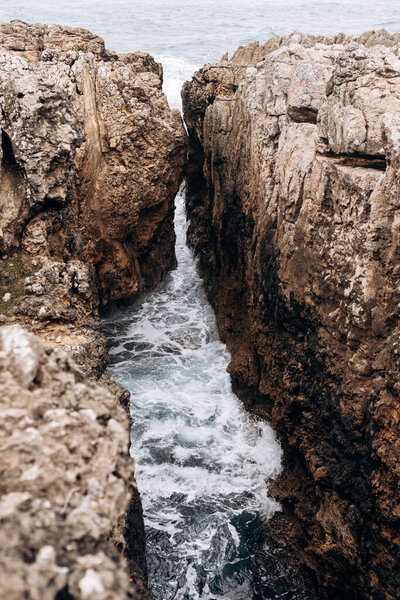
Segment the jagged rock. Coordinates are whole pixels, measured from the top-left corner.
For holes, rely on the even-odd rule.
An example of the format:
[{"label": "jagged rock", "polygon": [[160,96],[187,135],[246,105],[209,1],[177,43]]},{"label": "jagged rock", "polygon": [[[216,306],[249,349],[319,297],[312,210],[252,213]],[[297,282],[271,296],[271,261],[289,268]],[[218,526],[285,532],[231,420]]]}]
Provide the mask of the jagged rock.
[{"label": "jagged rock", "polygon": [[111,55],[116,56],[105,49],[104,41],[98,36],[82,28],[73,28],[56,25],[49,26],[40,24],[28,25],[20,20],[14,20],[8,23],[4,23],[0,25],[0,45],[5,48],[12,54],[21,55],[33,62],[39,62],[42,51],[56,49],[80,51],[86,53],[90,52],[98,59],[104,59]]},{"label": "jagged rock", "polygon": [[96,305],[93,305],[93,293],[94,285],[90,278],[90,274],[86,266],[78,261],[70,261],[69,264],[47,260],[43,267],[32,276],[26,278],[24,283],[26,295],[19,299],[13,309],[16,314],[25,315],[36,321],[61,321],[82,323],[84,319],[92,314]]},{"label": "jagged rock", "polygon": [[55,26],[29,25],[15,21],[0,26],[0,85],[2,142],[0,251],[4,254],[19,246],[23,236],[23,246],[28,252],[46,254],[65,260],[73,256],[86,262],[98,276],[102,302],[137,295],[141,290],[154,286],[174,263],[173,202],[180,181],[185,151],[185,135],[178,111],[171,111],[161,88],[163,70],[148,54],[140,53],[119,56],[106,51],[102,40],[86,31]]},{"label": "jagged rock", "polygon": [[320,113],[320,128],[321,136],[327,138],[331,150],[335,153],[359,153],[371,155],[385,155],[382,127],[384,116],[388,113],[398,114],[400,110],[400,100],[396,83],[396,78],[400,70],[400,57],[390,49],[377,48],[372,51],[354,43],[349,46],[348,51],[342,54],[336,62],[329,85],[329,95]]},{"label": "jagged rock", "polygon": [[[15,292],[6,308],[11,318],[34,330],[48,345],[56,323],[63,341],[72,335],[64,329],[69,322],[77,328],[94,329],[83,351],[81,332],[64,347],[77,349],[73,356],[92,374],[96,372],[92,340],[104,346],[98,374],[104,369],[106,349],[96,321],[98,306],[109,301],[133,297],[157,284],[175,263],[173,222],[174,200],[182,174],[185,150],[185,135],[178,111],[171,111],[161,88],[162,69],[149,54],[139,52],[119,56],[106,50],[102,39],[84,30],[15,22],[0,25],[0,92],[2,140],[0,155],[0,251],[3,256],[0,271],[10,272],[17,252],[22,282],[14,282]],[[24,274],[30,271],[30,275],[24,285]]]},{"label": "jagged rock", "polygon": [[234,387],[252,410],[269,417],[280,435],[286,453],[286,469],[273,488],[286,511],[275,516],[270,528],[278,530],[319,582],[322,596],[341,600],[359,598],[395,600],[400,584],[398,568],[400,515],[398,434],[399,408],[399,217],[400,87],[399,36],[380,32],[365,33],[358,41],[340,36],[330,40],[296,35],[240,50],[231,60],[203,67],[183,89],[184,112],[190,136],[187,206],[191,219],[189,238],[200,256],[200,266],[223,340],[227,342],[233,358],[229,368]]},{"label": "jagged rock", "polygon": [[[129,580],[126,561],[110,541],[114,527],[126,512],[133,492],[133,463],[128,454],[128,419],[123,409],[112,394],[102,387],[89,381],[63,351],[53,349],[45,351],[38,338],[18,326],[0,327],[0,451],[1,455],[0,510],[0,596],[10,598],[53,599],[57,597],[89,598],[103,600],[117,598],[139,597]],[[140,568],[136,564],[136,576],[140,577]]]},{"label": "jagged rock", "polygon": [[[129,424],[118,403],[128,408],[130,394],[111,380],[106,370],[108,357],[105,339],[100,330],[98,307],[113,300],[130,299],[155,286],[175,263],[173,219],[174,199],[180,183],[186,150],[186,139],[179,111],[171,111],[162,90],[162,67],[144,52],[121,55],[106,50],[102,39],[85,30],[12,21],[0,26],[0,310],[0,323],[19,323],[39,336],[46,352],[34,338],[15,329],[3,329],[0,341],[0,395],[5,409],[1,442],[8,461],[2,463],[3,485],[0,510],[6,525],[2,528],[0,594],[16,598],[147,598],[145,548],[142,511],[127,445]],[[61,348],[74,358],[81,369],[60,353]],[[101,382],[102,386],[88,382],[85,375]],[[129,584],[129,572],[136,584]]]}]

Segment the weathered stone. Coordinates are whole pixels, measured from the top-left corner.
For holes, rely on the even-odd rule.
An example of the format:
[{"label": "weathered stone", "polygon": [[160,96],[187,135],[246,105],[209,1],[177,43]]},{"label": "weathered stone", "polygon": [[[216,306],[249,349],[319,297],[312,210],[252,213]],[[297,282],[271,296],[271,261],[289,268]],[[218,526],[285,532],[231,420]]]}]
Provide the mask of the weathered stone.
[{"label": "weathered stone", "polygon": [[287,467],[273,489],[286,511],[275,516],[270,528],[282,528],[285,539],[318,580],[322,594],[334,599],[367,598],[395,600],[400,586],[399,572],[395,565],[399,554],[399,455],[397,451],[399,400],[399,251],[400,87],[399,36],[370,31],[357,42],[344,36],[330,40],[296,35],[239,50],[232,60],[205,66],[183,89],[184,112],[190,136],[187,206],[191,220],[189,239],[200,256],[200,266],[211,301],[216,310],[219,329],[233,356],[229,369],[234,387],[250,409],[269,417],[282,438]]},{"label": "weathered stone", "polygon": [[138,53],[119,56],[106,52],[101,39],[83,30],[25,24],[19,21],[0,26],[0,84],[2,143],[1,196],[0,227],[0,251],[7,254],[20,245],[22,235],[24,248],[31,253],[49,254],[63,260],[73,256],[85,261],[98,276],[102,302],[133,296],[159,282],[168,268],[174,265],[173,201],[179,184],[185,153],[185,135],[178,111],[171,111],[161,88],[162,69],[148,54]]},{"label": "weathered stone", "polygon": [[[16,327],[5,327],[0,334],[0,403],[3,412],[0,427],[2,486],[0,493],[1,544],[0,595],[15,598],[49,599],[74,598],[148,598],[142,509],[128,450],[128,421],[121,406],[128,407],[129,393],[110,379],[106,369],[108,361],[106,341],[100,330],[98,308],[112,300],[130,299],[155,286],[175,263],[173,219],[175,197],[181,178],[187,142],[179,113],[170,110],[162,88],[162,68],[146,53],[119,55],[106,50],[102,39],[86,30],[15,22],[0,25],[0,291],[0,323],[20,324],[39,336],[41,341]],[[102,384],[88,382],[86,375]]]},{"label": "weathered stone", "polygon": [[357,153],[385,156],[382,132],[382,124],[385,114],[390,113],[398,114],[400,110],[400,101],[396,79],[400,70],[400,59],[393,51],[382,47],[368,49],[353,42],[346,51],[342,53],[336,62],[329,86],[329,95],[320,113],[320,126],[321,136],[327,139],[330,149],[335,153]]},{"label": "weathered stone", "polygon": [[133,465],[128,452],[128,419],[122,407],[106,389],[87,380],[69,357],[59,350],[45,350],[36,337],[17,326],[0,328],[0,452],[1,456],[0,509],[0,596],[11,598],[53,599],[63,594],[67,597],[108,599],[133,597],[136,588],[130,584],[125,560],[109,540],[118,521],[126,513],[132,495]]}]

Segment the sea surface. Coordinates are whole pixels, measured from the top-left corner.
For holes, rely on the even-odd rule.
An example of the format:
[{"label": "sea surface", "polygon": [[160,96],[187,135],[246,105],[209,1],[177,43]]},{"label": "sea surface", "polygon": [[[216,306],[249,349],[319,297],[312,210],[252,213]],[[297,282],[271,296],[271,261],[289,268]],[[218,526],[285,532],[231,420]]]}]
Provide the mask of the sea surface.
[{"label": "sea surface", "polygon": [[[182,193],[177,195],[175,216],[178,267],[157,290],[133,306],[111,312],[103,320],[104,331],[108,335],[112,375],[132,392],[131,454],[136,458],[136,472],[144,506],[150,583],[155,600],[309,600],[316,597],[293,576],[289,565],[260,535],[262,526],[279,506],[268,496],[268,483],[280,470],[281,450],[270,425],[251,419],[232,392],[226,368],[231,357],[218,337],[213,313],[206,299],[191,250],[185,245],[186,225]],[[173,0],[0,0],[0,22],[12,19],[86,27],[104,38],[108,48],[120,52],[142,50],[150,53],[164,65],[164,88],[172,108],[180,108],[181,84],[205,63],[217,60],[227,51],[231,53],[240,45],[257,40],[264,42],[274,34],[285,35],[295,30],[317,34],[359,34],[366,30],[384,28],[392,32],[400,29],[400,2],[389,0],[210,0],[201,1]]]},{"label": "sea surface", "polygon": [[104,38],[109,49],[121,52],[141,50],[149,52],[163,64],[165,73],[165,89],[172,107],[180,107],[180,90],[182,83],[204,64],[220,59],[227,50],[231,54],[238,46],[257,40],[262,42],[274,35],[286,35],[294,31],[298,31],[316,34],[334,34],[342,31],[349,34],[360,34],[365,30],[385,28],[391,32],[400,30],[400,2],[396,0],[162,0],[62,0],[0,0],[0,21],[19,19],[30,22],[57,23],[88,28]]}]

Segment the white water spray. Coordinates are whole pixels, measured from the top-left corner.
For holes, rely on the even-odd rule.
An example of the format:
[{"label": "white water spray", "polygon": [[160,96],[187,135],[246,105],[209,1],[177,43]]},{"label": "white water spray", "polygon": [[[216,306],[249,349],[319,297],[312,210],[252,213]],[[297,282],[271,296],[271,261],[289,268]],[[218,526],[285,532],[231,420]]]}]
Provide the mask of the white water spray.
[{"label": "white water spray", "polygon": [[136,460],[136,474],[144,508],[150,578],[155,599],[246,599],[266,597],[254,592],[256,577],[252,563],[254,521],[262,519],[267,520],[278,506],[267,494],[267,480],[277,474],[280,468],[281,450],[269,425],[252,419],[232,392],[227,367],[231,356],[219,340],[213,312],[206,299],[192,252],[185,244],[186,228],[183,198],[177,195],[176,223],[178,267],[161,287],[134,307],[113,314],[103,322],[109,341],[113,377],[130,390],[132,395],[132,454]]}]

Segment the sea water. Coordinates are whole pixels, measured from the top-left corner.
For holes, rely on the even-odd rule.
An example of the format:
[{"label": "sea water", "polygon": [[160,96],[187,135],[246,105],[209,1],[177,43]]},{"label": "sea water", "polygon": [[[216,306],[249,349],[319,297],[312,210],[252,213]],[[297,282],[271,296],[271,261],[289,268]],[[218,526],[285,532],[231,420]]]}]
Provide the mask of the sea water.
[{"label": "sea water", "polygon": [[270,580],[260,567],[263,542],[258,533],[262,520],[266,521],[279,506],[268,496],[266,481],[280,470],[281,449],[270,426],[264,422],[256,422],[246,413],[231,390],[229,375],[226,371],[230,356],[218,337],[213,311],[207,301],[192,253],[186,244],[186,223],[183,197],[179,193],[176,203],[175,227],[177,234],[176,250],[178,266],[158,289],[131,308],[114,311],[102,322],[108,338],[113,377],[130,390],[132,395],[132,453],[136,461],[136,474],[143,501],[147,539],[151,587],[155,600],[180,599],[218,599],[244,600],[272,598]]},{"label": "sea water", "polygon": [[[307,600],[313,597],[292,575],[284,560],[271,560],[273,552],[259,533],[278,506],[268,495],[267,482],[280,471],[281,450],[269,425],[251,419],[232,392],[226,368],[231,358],[218,337],[213,313],[206,299],[191,250],[185,244],[186,226],[182,196],[178,194],[176,217],[178,267],[160,288],[134,306],[113,312],[104,319],[103,326],[109,340],[112,375],[131,391],[133,428],[131,434],[131,451],[136,460],[136,472],[144,506],[150,583],[155,600],[264,600],[268,599]],[[180,108],[181,84],[205,63],[217,60],[227,51],[232,53],[238,45],[257,40],[264,42],[274,34],[285,35],[295,30],[317,34],[359,34],[366,30],[386,27],[390,31],[400,30],[400,4],[391,0],[233,0],[65,0],[61,3],[50,0],[0,0],[0,22],[12,19],[86,27],[104,38],[108,48],[120,52],[141,50],[151,53],[164,66],[164,89],[173,108]]]},{"label": "sea water", "polygon": [[391,31],[400,31],[400,3],[396,0],[170,0],[64,0],[60,2],[53,0],[0,0],[0,20],[21,19],[30,22],[57,23],[65,25],[86,27],[104,38],[108,48],[119,52],[146,51],[163,63],[165,74],[165,89],[172,107],[180,107],[180,91],[182,83],[205,63],[217,60],[227,51],[232,53],[238,45],[258,40],[263,42],[273,35],[286,35],[295,30],[315,34],[334,34],[342,31],[348,34],[360,34],[365,30],[385,28]]}]

